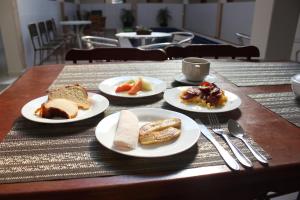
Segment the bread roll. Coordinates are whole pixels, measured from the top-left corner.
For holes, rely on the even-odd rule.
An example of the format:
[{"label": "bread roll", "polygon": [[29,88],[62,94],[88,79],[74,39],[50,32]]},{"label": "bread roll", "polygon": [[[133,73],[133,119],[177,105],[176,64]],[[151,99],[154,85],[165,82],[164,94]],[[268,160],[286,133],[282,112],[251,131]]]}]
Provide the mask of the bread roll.
[{"label": "bread roll", "polygon": [[122,110],[120,113],[118,124],[113,143],[116,148],[120,150],[130,150],[135,148],[138,142],[139,130],[138,122],[138,118],[135,115],[135,114],[127,110]]}]

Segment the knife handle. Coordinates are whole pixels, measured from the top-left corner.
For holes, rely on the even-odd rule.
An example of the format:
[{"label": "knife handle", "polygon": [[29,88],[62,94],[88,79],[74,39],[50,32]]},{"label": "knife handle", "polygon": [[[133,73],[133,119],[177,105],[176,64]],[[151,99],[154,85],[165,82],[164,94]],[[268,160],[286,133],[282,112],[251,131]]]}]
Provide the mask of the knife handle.
[{"label": "knife handle", "polygon": [[231,155],[215,140],[212,140],[208,138],[214,145],[229,167],[234,170],[240,170],[240,169],[239,165]]}]

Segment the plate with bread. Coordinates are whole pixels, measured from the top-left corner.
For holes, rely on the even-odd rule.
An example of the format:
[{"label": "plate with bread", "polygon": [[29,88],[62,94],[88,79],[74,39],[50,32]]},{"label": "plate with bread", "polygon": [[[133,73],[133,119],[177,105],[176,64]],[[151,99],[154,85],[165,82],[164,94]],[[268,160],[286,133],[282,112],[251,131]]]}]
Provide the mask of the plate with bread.
[{"label": "plate with bread", "polygon": [[166,88],[166,83],[163,81],[155,78],[149,77],[127,76],[122,76],[120,77],[115,77],[108,79],[107,79],[100,83],[98,87],[99,87],[100,91],[106,94],[119,97],[133,98],[137,98],[150,96],[158,94],[163,92]]},{"label": "plate with bread", "polygon": [[66,123],[78,121],[90,118],[101,113],[106,110],[109,105],[109,101],[104,96],[94,93],[87,92],[83,87],[77,84],[69,85],[57,88],[49,91],[48,95],[37,98],[32,100],[23,106],[21,112],[24,117],[32,121],[43,123],[49,123],[53,124],[62,123]]},{"label": "plate with bread", "polygon": [[176,112],[168,110],[156,108],[138,108],[136,109],[125,110],[109,115],[100,121],[96,128],[95,133],[97,140],[105,147],[115,152],[129,156],[149,158],[154,157],[162,157],[177,154],[191,148],[198,141],[200,134],[199,128],[196,122],[186,115]]}]

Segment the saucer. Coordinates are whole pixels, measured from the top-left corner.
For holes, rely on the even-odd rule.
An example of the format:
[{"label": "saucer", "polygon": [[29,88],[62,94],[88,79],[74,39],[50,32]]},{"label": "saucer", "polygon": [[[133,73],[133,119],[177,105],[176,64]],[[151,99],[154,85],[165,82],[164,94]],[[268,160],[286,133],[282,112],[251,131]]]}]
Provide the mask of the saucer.
[{"label": "saucer", "polygon": [[205,80],[195,81],[196,82],[187,80],[185,76],[183,76],[185,75],[181,73],[177,75],[176,74],[175,79],[176,81],[182,83],[190,85],[198,85],[199,83],[204,81],[212,83],[216,82],[216,77],[213,75],[208,75],[203,79]]}]

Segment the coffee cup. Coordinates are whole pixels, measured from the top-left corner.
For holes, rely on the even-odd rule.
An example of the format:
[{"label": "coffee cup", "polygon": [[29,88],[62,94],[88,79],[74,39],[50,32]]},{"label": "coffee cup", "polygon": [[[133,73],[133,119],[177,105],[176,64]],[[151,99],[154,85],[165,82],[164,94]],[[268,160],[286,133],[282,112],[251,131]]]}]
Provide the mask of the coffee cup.
[{"label": "coffee cup", "polygon": [[184,58],[182,61],[182,72],[188,81],[201,81],[209,74],[210,64],[211,63],[206,60],[201,58],[193,57],[187,57],[189,58]]}]

